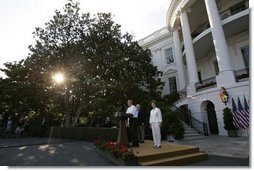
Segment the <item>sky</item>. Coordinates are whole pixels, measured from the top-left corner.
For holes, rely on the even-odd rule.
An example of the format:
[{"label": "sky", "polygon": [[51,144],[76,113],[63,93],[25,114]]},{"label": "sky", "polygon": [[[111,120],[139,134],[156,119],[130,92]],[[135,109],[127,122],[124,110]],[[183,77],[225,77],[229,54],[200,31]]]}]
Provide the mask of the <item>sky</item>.
[{"label": "sky", "polygon": [[[34,39],[32,34],[35,30],[35,27],[39,27],[44,28],[46,23],[53,17],[55,10],[62,10],[64,6],[68,1],[66,0],[0,0],[0,19],[1,23],[0,30],[0,68],[3,68],[3,64],[7,62],[19,61],[26,58],[29,52],[28,46],[34,44]],[[122,26],[121,28],[123,33],[128,32],[133,34],[135,40],[139,40],[166,26],[166,14],[169,6],[170,0],[77,0],[80,4],[81,12],[84,13],[88,12],[95,14],[98,12],[111,12],[114,16],[113,20]]]}]

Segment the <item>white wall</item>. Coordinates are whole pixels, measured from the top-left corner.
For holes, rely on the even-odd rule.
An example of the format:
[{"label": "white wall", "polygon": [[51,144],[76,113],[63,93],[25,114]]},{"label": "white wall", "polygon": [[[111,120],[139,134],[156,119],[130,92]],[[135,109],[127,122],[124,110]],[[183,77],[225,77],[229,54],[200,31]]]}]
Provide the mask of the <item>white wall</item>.
[{"label": "white wall", "polygon": [[[249,80],[244,82],[234,83],[228,83],[225,88],[226,88],[229,94],[230,98],[227,106],[221,102],[219,95],[220,87],[212,88],[195,93],[193,96],[189,97],[184,101],[182,101],[176,106],[180,106],[187,103],[193,117],[201,121],[203,121],[209,124],[206,109],[206,106],[209,101],[213,103],[215,107],[216,114],[218,126],[219,135],[228,135],[224,128],[223,117],[223,109],[227,107],[232,108],[232,96],[237,104],[238,96],[241,100],[243,106],[243,99],[244,95],[247,100],[251,99],[250,98],[250,84]],[[146,43],[145,47],[147,47],[151,50],[152,54],[152,62],[154,66],[157,66],[158,71],[163,71],[163,75],[161,79],[165,84],[163,89],[162,94],[163,95],[169,94],[169,85],[168,78],[175,76],[177,81],[177,70],[175,62],[175,57],[173,36],[164,31],[165,36],[161,35],[154,39],[150,39]],[[244,46],[249,45],[249,31],[231,37],[227,39],[228,48],[232,59],[232,69],[237,70],[245,68],[243,58],[241,53],[240,48]],[[216,61],[216,56],[215,51],[213,48],[207,55],[197,60],[197,68],[199,72],[201,70],[202,80],[215,76],[214,61]],[[165,55],[165,49],[172,47],[173,51],[174,59],[174,63],[167,65]],[[245,130],[240,130],[239,133],[243,136],[248,136],[248,132]],[[186,75],[186,82],[188,82],[188,75],[185,67]],[[153,35],[149,35],[151,36],[156,37]],[[178,87],[178,81],[177,84]]]},{"label": "white wall", "polygon": [[[237,84],[232,84],[226,88],[229,95],[229,101],[225,107],[225,104],[221,102],[219,95],[220,88],[214,88],[200,92],[195,96],[189,98],[187,102],[189,108],[193,117],[200,120],[200,121],[204,121],[208,124],[208,120],[207,113],[208,112],[204,111],[204,106],[202,109],[202,104],[207,101],[211,101],[214,104],[216,113],[218,126],[219,130],[219,135],[227,135],[227,133],[225,129],[224,130],[223,115],[223,109],[226,107],[232,108],[232,99],[233,97],[236,103],[236,106],[238,106],[238,97],[239,97],[242,104],[243,105],[244,105],[243,100],[245,95],[246,100],[249,102],[250,98],[250,90],[249,81],[244,81],[246,82],[235,83]],[[247,131],[245,130],[241,130],[239,131],[242,135],[243,136],[247,136]],[[209,128],[209,124],[208,126],[208,130]]]},{"label": "white wall", "polygon": [[[245,67],[245,66],[241,51],[241,47],[248,45],[249,45],[249,32],[246,32],[239,34],[228,39],[227,40],[229,52],[231,56],[232,60],[232,67],[234,70],[238,70],[246,68]],[[197,70],[200,71],[201,71],[202,79],[202,80],[215,76],[215,70],[213,62],[216,60],[216,56],[215,55],[214,50],[213,50],[209,52],[209,53],[206,57],[202,57],[202,58],[197,60]]]},{"label": "white wall", "polygon": [[239,70],[245,68],[245,66],[241,51],[241,47],[248,45],[249,45],[249,31],[247,31],[239,34],[228,39],[227,40],[228,45],[231,56],[232,54],[233,62],[233,69],[235,70]]},{"label": "white wall", "polygon": [[[165,30],[163,29],[160,30],[151,35],[146,38],[143,39],[143,42],[146,41],[145,45],[140,44],[142,45],[140,46],[146,47],[150,49],[152,53],[152,64],[157,67],[158,70],[163,72],[163,74],[161,78],[161,81],[165,83],[165,84],[162,91],[162,96],[168,94],[169,94],[169,83],[168,78],[170,77],[174,77],[174,75],[177,79],[177,70],[175,60],[174,43],[172,34],[169,34],[169,32],[165,27]],[[170,64],[167,64],[165,50],[169,48],[172,48],[173,52],[174,60],[174,62]],[[159,31],[161,34],[157,35]],[[178,87],[178,83],[177,81],[177,85]]]}]

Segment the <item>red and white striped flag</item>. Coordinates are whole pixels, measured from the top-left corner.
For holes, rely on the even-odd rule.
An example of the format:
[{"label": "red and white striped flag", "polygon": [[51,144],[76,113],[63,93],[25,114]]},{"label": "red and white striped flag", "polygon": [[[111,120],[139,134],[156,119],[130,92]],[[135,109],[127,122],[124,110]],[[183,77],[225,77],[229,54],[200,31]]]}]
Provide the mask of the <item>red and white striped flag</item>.
[{"label": "red and white striped flag", "polygon": [[238,99],[238,108],[237,112],[239,120],[241,126],[240,127],[244,129],[245,129],[249,127],[249,117],[248,113],[243,109],[239,96]]},{"label": "red and white striped flag", "polygon": [[237,111],[236,105],[234,100],[232,97],[232,108],[233,122],[234,126],[238,129],[241,128],[241,124],[239,122]]},{"label": "red and white striped flag", "polygon": [[244,95],[244,109],[247,113],[249,117],[249,106],[245,97]]}]

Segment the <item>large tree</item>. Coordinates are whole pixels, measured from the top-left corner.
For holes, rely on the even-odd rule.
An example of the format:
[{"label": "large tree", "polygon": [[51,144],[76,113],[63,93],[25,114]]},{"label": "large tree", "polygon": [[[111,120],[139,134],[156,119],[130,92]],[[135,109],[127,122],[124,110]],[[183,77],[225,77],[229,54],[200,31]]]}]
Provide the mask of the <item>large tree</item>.
[{"label": "large tree", "polygon": [[[36,42],[34,46],[30,46],[31,53],[26,60],[19,63],[17,68],[23,71],[16,73],[25,78],[22,82],[29,93],[25,96],[31,97],[26,99],[33,100],[33,104],[27,103],[28,106],[31,105],[39,111],[50,110],[54,110],[57,108],[65,114],[65,127],[74,127],[79,117],[82,112],[86,113],[90,112],[103,117],[114,113],[118,105],[125,104],[127,99],[131,98],[138,101],[144,100],[148,100],[159,95],[162,83],[155,78],[156,68],[151,64],[150,51],[139,46],[137,42],[133,40],[133,36],[127,33],[122,34],[120,25],[114,22],[110,13],[100,13],[92,16],[88,13],[80,13],[79,3],[69,1],[64,7],[63,12],[56,10],[52,20],[46,23],[44,28],[36,28],[34,34]],[[52,75],[59,71],[64,74],[66,78],[65,82],[60,85],[55,84],[52,80]],[[8,67],[4,71],[8,74],[6,80],[15,80],[10,74],[16,71],[13,68],[16,64],[7,63]]]}]

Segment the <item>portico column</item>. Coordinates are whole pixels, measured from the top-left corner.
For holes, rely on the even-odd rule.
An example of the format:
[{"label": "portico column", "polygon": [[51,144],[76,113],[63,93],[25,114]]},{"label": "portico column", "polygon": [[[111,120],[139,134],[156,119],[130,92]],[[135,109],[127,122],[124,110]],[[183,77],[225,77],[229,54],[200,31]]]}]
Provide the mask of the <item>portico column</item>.
[{"label": "portico column", "polygon": [[181,11],[180,14],[180,18],[182,29],[184,44],[185,49],[186,57],[188,72],[189,80],[189,84],[193,84],[197,82],[198,82],[197,68],[196,63],[194,52],[191,35],[190,32],[189,23],[187,13],[186,11]]},{"label": "portico column", "polygon": [[184,72],[183,57],[181,49],[181,45],[180,42],[179,34],[178,30],[174,30],[173,32],[174,44],[175,51],[175,55],[177,70],[179,85],[179,90],[181,90],[185,88],[186,86],[186,80]]},{"label": "portico column", "polygon": [[[228,49],[228,48],[225,37],[217,7],[216,2],[215,0],[205,0],[205,4],[211,29],[213,39],[213,43],[215,48],[217,61],[218,63],[220,73],[219,76],[223,77],[218,80],[223,82],[220,83],[233,82],[235,82],[235,79],[231,63],[230,55]],[[226,81],[222,78],[226,78]]]}]

